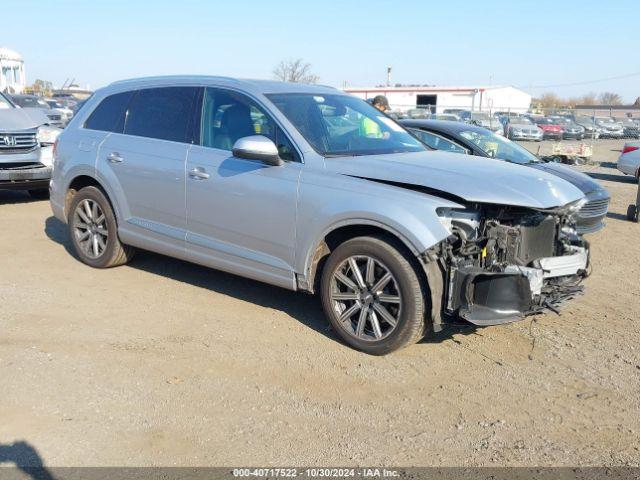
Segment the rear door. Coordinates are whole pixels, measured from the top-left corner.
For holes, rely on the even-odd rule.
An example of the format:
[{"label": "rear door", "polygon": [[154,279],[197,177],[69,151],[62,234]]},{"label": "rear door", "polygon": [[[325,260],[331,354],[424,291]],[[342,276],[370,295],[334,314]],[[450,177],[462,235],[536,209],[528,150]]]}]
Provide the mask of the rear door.
[{"label": "rear door", "polygon": [[98,171],[106,178],[117,200],[122,220],[119,226],[119,232],[124,242],[169,254],[181,256],[184,251],[184,242],[186,230],[185,197],[185,164],[187,153],[192,143],[195,114],[200,89],[196,87],[162,87],[137,90],[132,97],[125,114],[122,133],[118,132],[112,133],[102,145],[98,154]]}]

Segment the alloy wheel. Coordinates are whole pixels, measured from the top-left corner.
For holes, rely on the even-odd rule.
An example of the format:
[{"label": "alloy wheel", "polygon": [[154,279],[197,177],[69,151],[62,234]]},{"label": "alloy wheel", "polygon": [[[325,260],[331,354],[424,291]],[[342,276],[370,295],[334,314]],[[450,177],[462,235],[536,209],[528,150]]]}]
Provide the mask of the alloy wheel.
[{"label": "alloy wheel", "polygon": [[360,340],[373,341],[378,341],[386,337],[395,330],[401,315],[402,300],[397,281],[389,269],[382,262],[369,256],[364,255],[350,256],[338,266],[332,274],[330,288],[330,299],[332,307],[338,317],[340,326],[350,335]]},{"label": "alloy wheel", "polygon": [[100,206],[95,200],[89,199],[83,199],[77,206],[74,213],[73,229],[77,243],[84,254],[93,259],[100,257],[104,252],[106,248],[109,234],[105,215]]}]

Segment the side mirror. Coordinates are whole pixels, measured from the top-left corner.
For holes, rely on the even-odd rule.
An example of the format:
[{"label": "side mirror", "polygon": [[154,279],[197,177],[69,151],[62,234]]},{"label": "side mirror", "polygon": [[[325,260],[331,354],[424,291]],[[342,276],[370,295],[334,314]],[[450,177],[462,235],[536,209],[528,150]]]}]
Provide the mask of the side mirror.
[{"label": "side mirror", "polygon": [[280,158],[278,150],[275,144],[268,138],[262,135],[253,135],[238,139],[233,146],[232,153],[234,157],[254,160],[258,160],[270,165],[279,166],[283,164],[283,160]]}]

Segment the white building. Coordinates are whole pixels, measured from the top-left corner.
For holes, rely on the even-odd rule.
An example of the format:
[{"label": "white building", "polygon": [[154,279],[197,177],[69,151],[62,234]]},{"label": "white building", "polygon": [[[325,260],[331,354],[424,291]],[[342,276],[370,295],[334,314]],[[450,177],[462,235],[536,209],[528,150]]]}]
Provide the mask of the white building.
[{"label": "white building", "polygon": [[512,86],[445,87],[418,87],[404,86],[402,87],[345,88],[345,91],[364,99],[369,99],[379,95],[385,95],[389,102],[391,109],[403,111],[418,108],[430,108],[433,113],[442,113],[448,109],[460,109],[482,111],[509,111],[525,113],[529,108],[531,101],[531,95]]},{"label": "white building", "polygon": [[26,80],[24,66],[24,62],[20,54],[7,48],[0,48],[0,91],[12,93],[22,93],[26,85]]}]

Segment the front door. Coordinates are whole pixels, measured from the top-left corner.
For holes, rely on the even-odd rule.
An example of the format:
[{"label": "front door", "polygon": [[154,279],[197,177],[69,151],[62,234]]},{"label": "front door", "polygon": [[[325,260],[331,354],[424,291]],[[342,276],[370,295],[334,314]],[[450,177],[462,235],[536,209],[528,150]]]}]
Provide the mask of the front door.
[{"label": "front door", "polygon": [[[192,147],[188,155],[186,170],[187,254],[196,262],[287,288],[293,288],[295,280],[293,269],[295,258],[295,226],[297,190],[302,165],[299,156],[286,136],[262,107],[242,94],[222,89],[207,88],[204,93],[201,128],[201,145]],[[270,166],[259,161],[237,158],[232,155],[232,146],[239,138],[257,134],[267,136],[275,142],[285,163],[280,166]]]}]

